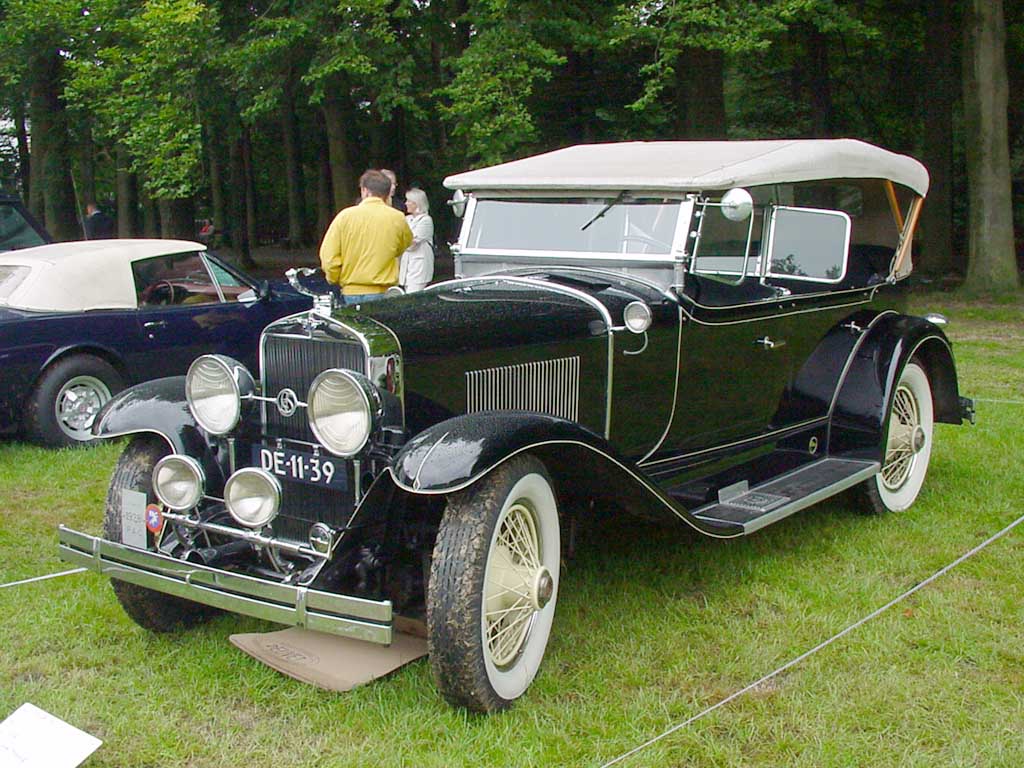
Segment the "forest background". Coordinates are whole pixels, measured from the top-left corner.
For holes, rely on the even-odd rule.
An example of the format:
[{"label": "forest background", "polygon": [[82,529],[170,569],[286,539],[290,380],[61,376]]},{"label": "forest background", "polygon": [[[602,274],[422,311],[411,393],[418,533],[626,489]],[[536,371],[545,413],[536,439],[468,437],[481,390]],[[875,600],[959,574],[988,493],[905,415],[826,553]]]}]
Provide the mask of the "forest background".
[{"label": "forest background", "polygon": [[354,201],[359,173],[370,166],[396,169],[402,189],[416,183],[428,192],[442,238],[454,232],[441,180],[453,172],[581,142],[716,138],[855,137],[916,156],[929,168],[932,182],[917,245],[918,274],[985,292],[1017,289],[1024,256],[1024,5],[993,0],[354,0],[0,0],[0,127],[0,184],[21,194],[58,240],[82,238],[81,216],[86,202],[98,201],[116,215],[118,236],[196,237],[196,221],[207,218],[245,265],[256,244],[314,246],[335,212]]}]

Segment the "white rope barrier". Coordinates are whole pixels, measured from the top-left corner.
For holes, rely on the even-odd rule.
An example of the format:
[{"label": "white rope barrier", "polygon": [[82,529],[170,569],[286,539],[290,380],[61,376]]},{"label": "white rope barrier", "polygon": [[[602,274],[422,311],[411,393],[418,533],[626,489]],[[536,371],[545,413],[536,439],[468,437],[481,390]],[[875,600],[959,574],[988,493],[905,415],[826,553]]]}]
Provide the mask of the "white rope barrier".
[{"label": "white rope barrier", "polygon": [[86,571],[86,568],[77,568],[61,572],[44,575],[0,585],[0,589],[8,588],[41,581],[79,573]]},{"label": "white rope barrier", "polygon": [[933,582],[1008,533],[1024,521],[1023,515],[1003,529],[935,573],[881,607],[809,650],[766,675],[686,720],[675,725],[640,745],[603,764],[601,768],[607,768],[625,760],[717,710],[791,668],[872,620]]}]

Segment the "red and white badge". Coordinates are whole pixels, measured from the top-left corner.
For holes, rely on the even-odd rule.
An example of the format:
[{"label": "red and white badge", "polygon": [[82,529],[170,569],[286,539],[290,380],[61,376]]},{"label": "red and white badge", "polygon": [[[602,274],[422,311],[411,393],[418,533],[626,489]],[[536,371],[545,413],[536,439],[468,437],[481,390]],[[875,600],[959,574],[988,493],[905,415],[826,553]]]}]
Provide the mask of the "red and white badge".
[{"label": "red and white badge", "polygon": [[149,504],[146,508],[145,514],[146,524],[146,528],[155,535],[158,535],[163,528],[164,520],[160,506],[156,504]]}]

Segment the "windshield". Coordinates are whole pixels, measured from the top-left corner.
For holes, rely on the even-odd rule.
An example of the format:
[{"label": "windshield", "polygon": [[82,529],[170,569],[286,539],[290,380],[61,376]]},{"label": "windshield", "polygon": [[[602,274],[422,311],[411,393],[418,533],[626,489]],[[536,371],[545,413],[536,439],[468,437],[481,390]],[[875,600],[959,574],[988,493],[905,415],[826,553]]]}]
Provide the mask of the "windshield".
[{"label": "windshield", "polygon": [[633,199],[620,194],[606,197],[567,199],[482,199],[477,202],[471,223],[467,243],[468,249],[585,252],[649,255],[669,255],[677,226],[681,201],[658,198]]},{"label": "windshield", "polygon": [[43,245],[47,242],[26,219],[15,205],[0,200],[0,251],[19,249]]}]

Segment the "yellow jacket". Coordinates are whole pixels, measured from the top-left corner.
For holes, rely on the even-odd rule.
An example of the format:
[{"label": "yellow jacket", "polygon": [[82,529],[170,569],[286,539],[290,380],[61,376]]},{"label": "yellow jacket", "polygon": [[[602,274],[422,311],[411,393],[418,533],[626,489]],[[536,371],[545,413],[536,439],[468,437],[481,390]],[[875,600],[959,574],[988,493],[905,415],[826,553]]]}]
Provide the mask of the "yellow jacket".
[{"label": "yellow jacket", "polygon": [[398,282],[400,256],[412,242],[412,234],[403,214],[390,206],[381,198],[369,196],[365,198],[357,205],[342,209],[330,224],[319,250],[320,261],[328,282],[341,285],[343,294],[350,295],[380,293]]}]

